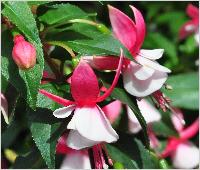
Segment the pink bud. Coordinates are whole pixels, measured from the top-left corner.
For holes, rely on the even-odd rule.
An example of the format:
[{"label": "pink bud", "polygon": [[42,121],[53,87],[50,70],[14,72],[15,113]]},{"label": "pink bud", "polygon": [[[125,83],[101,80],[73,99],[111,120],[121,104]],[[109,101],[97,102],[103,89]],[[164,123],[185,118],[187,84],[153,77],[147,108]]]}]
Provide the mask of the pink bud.
[{"label": "pink bud", "polygon": [[34,66],[36,62],[36,51],[34,46],[30,43],[26,41],[22,35],[16,35],[14,38],[14,45],[12,53],[13,59],[18,66],[19,68],[24,69],[28,69],[34,67]]}]

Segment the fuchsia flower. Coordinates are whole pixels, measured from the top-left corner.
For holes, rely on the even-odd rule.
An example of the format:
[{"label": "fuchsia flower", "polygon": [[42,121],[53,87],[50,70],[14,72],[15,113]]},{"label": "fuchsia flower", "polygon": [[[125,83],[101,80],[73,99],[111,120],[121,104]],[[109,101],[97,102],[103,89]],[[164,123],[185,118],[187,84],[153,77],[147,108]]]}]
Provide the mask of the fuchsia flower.
[{"label": "fuchsia flower", "polygon": [[164,158],[170,156],[172,157],[172,162],[174,167],[177,168],[195,168],[199,163],[199,150],[195,145],[190,142],[189,143],[189,139],[196,135],[196,134],[199,130],[199,118],[198,118],[188,127],[184,129],[181,122],[178,122],[178,120],[180,121],[181,119],[174,119],[174,117],[172,117],[173,121],[171,122],[175,123],[175,122],[179,124],[175,126],[179,134],[179,138],[171,137],[169,139],[166,147],[164,151],[162,152],[161,157]]},{"label": "fuchsia flower", "polygon": [[67,135],[64,135],[60,137],[57,144],[56,149],[57,154],[64,154],[65,156],[65,157],[61,165],[60,169],[91,169],[91,165],[88,152],[87,150],[75,150],[70,148],[66,145]]},{"label": "fuchsia flower", "polygon": [[[122,73],[123,77],[124,87],[126,91],[135,96],[139,97],[143,97],[148,95],[160,89],[166,80],[167,78],[167,73],[171,72],[169,69],[158,64],[155,60],[161,58],[164,51],[163,49],[147,50],[141,49],[145,36],[146,26],[142,15],[139,10],[132,6],[130,6],[134,14],[135,18],[135,22],[129,18],[129,17],[119,10],[111,6],[108,6],[109,10],[109,15],[114,35],[129,51],[133,57],[136,62],[125,59],[123,63],[123,71]],[[111,70],[116,69],[119,59],[120,58],[109,56],[85,56],[84,59],[88,61],[92,67],[103,70]]]},{"label": "fuchsia flower", "polygon": [[34,46],[30,43],[26,41],[22,35],[16,35],[14,38],[14,46],[12,51],[12,55],[13,59],[19,68],[24,69],[28,69],[34,67],[34,66],[36,63],[36,50]]},{"label": "fuchsia flower", "polygon": [[60,108],[54,111],[53,115],[58,118],[65,118],[69,116],[74,112],[73,116],[67,127],[70,131],[67,140],[67,145],[72,148],[77,150],[83,148],[92,146],[102,142],[107,142],[109,143],[117,141],[119,137],[115,131],[110,124],[104,113],[101,109],[96,103],[102,101],[109,96],[117,83],[122,65],[123,58],[122,49],[121,51],[121,55],[119,64],[116,73],[115,77],[111,86],[102,96],[98,96],[100,92],[97,78],[95,74],[89,65],[82,59],[74,71],[71,80],[71,92],[72,96],[75,101],[70,101],[62,98],[58,96],[52,94],[44,90],[40,90],[40,94],[41,93],[58,103],[68,107]]},{"label": "fuchsia flower", "polygon": [[199,42],[199,9],[193,5],[191,4],[190,3],[187,7],[186,11],[187,15],[191,18],[191,20],[185,23],[181,28],[179,34],[180,39],[183,39],[192,34],[195,33],[195,40],[196,40],[198,44]]}]

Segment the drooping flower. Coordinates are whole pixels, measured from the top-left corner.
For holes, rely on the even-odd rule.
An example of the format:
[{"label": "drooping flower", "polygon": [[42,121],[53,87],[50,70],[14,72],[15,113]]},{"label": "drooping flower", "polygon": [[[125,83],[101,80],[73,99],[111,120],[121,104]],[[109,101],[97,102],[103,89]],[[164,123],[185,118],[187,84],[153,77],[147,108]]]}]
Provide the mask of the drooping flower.
[{"label": "drooping flower", "polygon": [[[145,32],[146,28],[144,20],[142,15],[139,10],[132,6],[130,6],[134,14],[135,18],[135,22],[132,20],[125,14],[119,10],[109,5],[109,15],[114,35],[129,51],[133,57],[136,62],[125,59],[123,63],[123,71],[122,73],[123,77],[124,87],[126,91],[135,96],[139,97],[143,97],[149,95],[154,92],[160,89],[166,80],[167,78],[167,73],[171,72],[169,69],[158,64],[155,60],[161,58],[164,51],[163,49],[157,49],[151,50],[141,49],[145,36]],[[84,58],[92,67],[103,70],[109,70],[116,69],[117,65],[119,61],[119,58],[110,56],[85,56]]]},{"label": "drooping flower", "polygon": [[65,156],[60,168],[61,169],[91,169],[91,165],[88,152],[87,150],[76,150],[69,148],[66,144],[67,135],[65,134],[59,138],[56,148],[56,153],[59,154],[64,154]]},{"label": "drooping flower", "polygon": [[58,118],[66,118],[74,112],[73,116],[67,127],[70,131],[67,140],[67,145],[72,148],[77,150],[95,145],[99,143],[104,142],[110,143],[118,140],[118,136],[117,134],[110,124],[104,113],[101,109],[96,103],[101,102],[110,95],[115,86],[117,82],[119,77],[123,59],[123,54],[121,49],[120,61],[116,73],[115,77],[111,86],[102,96],[99,96],[99,92],[100,92],[96,75],[88,64],[82,59],[74,71],[71,80],[71,93],[74,101],[70,101],[62,98],[58,96],[52,94],[44,90],[40,90],[40,94],[41,93],[58,103],[68,107],[60,108],[54,111],[53,115]]},{"label": "drooping flower", "polygon": [[[198,148],[193,144],[190,141],[189,143],[189,139],[195,136],[199,130],[199,118],[197,118],[189,127],[185,128],[181,127],[181,122],[177,123],[180,125],[174,127],[177,129],[177,130],[179,134],[179,138],[174,137],[170,137],[168,140],[166,147],[162,153],[161,156],[163,158],[170,156],[171,156],[173,165],[176,168],[194,168],[198,166],[199,164],[199,148]],[[176,122],[182,119],[175,119],[177,120],[173,120],[173,122]]]},{"label": "drooping flower", "polygon": [[16,35],[14,38],[14,46],[12,51],[12,55],[13,59],[17,65],[20,69],[28,69],[34,67],[34,66],[36,63],[36,50],[34,46],[30,43],[26,41],[22,35]]},{"label": "drooping flower", "polygon": [[198,44],[199,44],[199,9],[193,5],[191,4],[190,3],[187,7],[186,11],[187,15],[192,19],[188,21],[181,27],[179,34],[180,39],[183,39],[190,35],[194,33],[195,35],[194,37]]}]

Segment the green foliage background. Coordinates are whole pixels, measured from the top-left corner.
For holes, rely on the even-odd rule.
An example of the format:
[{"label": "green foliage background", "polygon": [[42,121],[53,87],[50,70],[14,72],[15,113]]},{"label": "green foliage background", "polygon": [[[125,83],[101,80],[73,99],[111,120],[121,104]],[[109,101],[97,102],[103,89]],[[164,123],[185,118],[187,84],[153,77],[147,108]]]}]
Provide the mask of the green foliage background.
[{"label": "green foliage background", "polygon": [[[173,105],[183,110],[187,126],[196,119],[198,115],[199,105],[199,90],[198,67],[195,63],[198,59],[199,49],[192,35],[185,40],[181,41],[177,38],[180,27],[189,19],[185,12],[187,5],[191,3],[198,6],[198,2],[134,2],[116,2],[112,1],[108,2],[104,1],[100,2],[70,2],[71,6],[66,2],[49,2],[45,1],[13,2],[2,2],[2,15],[8,17],[11,22],[15,24],[20,32],[25,36],[27,40],[34,44],[37,50],[37,63],[35,67],[28,71],[22,71],[17,68],[11,57],[11,53],[13,45],[12,34],[3,23],[2,26],[2,38],[1,43],[2,53],[2,65],[1,90],[7,98],[9,104],[10,122],[9,126],[5,123],[3,117],[1,117],[1,138],[2,156],[8,168],[59,168],[62,157],[55,155],[55,146],[58,138],[64,130],[69,120],[58,120],[53,117],[52,112],[61,106],[41,95],[37,93],[38,88],[45,89],[53,93],[66,98],[71,98],[68,84],[64,81],[69,74],[63,74],[57,82],[40,85],[43,70],[50,70],[45,61],[42,46],[43,41],[58,41],[62,43],[62,46],[67,45],[73,49],[80,56],[86,54],[101,54],[118,55],[121,44],[110,36],[103,34],[98,30],[91,26],[76,23],[69,26],[62,24],[66,21],[78,18],[84,18],[96,21],[105,24],[110,30],[110,24],[108,14],[107,4],[113,5],[133,18],[133,15],[129,5],[133,5],[141,11],[145,19],[147,30],[147,35],[144,42],[143,47],[149,49],[161,48],[165,49],[164,55],[159,61],[160,64],[164,65],[172,70],[167,83],[173,87],[172,91],[162,89],[165,94],[172,99]],[[148,141],[146,131],[146,124],[138,109],[135,104],[135,98],[124,91],[121,85],[121,78],[118,84],[111,96],[102,106],[114,99],[119,99],[124,103],[129,105],[135,112],[142,126],[144,131],[136,135],[128,135],[126,132],[127,120],[124,113],[116,127],[122,137],[116,144],[111,144],[107,145],[107,149],[114,160],[126,168],[163,168],[159,163],[159,159],[148,150]],[[171,135],[177,135],[169,121],[170,113],[162,113],[162,121],[154,125],[154,130],[162,139]],[[62,65],[59,72],[65,64],[71,62],[70,55],[58,45],[55,50],[51,53],[50,57],[61,61]],[[9,162],[6,157],[4,150],[8,148],[14,150],[18,156],[15,162]],[[105,86],[110,84],[113,74],[104,74],[97,72],[102,81]],[[46,35],[45,39],[41,40],[43,28],[50,27],[55,24],[61,24],[62,26],[51,29]],[[38,4],[37,14],[32,14],[30,8]],[[191,140],[198,146],[198,135]],[[129,52],[123,47],[127,58],[131,58]],[[169,164],[171,160],[167,160]]]}]

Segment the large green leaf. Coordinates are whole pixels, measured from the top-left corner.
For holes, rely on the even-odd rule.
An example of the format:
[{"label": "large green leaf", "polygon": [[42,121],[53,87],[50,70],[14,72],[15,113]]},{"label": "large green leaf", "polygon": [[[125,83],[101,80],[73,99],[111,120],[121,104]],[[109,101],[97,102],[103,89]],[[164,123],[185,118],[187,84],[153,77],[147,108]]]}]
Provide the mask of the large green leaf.
[{"label": "large green leaf", "polygon": [[[55,149],[57,141],[60,136],[65,129],[68,122],[64,121],[65,122],[60,122],[60,120],[54,117],[52,111],[60,107],[60,106],[53,101],[49,99],[41,94],[38,95],[37,106],[37,110],[35,111],[30,111],[28,115],[28,116],[30,123],[30,127],[33,138],[36,144],[36,145],[40,151],[42,156],[46,163],[49,168],[55,168]],[[46,85],[41,85],[41,88],[46,90],[54,94],[58,95],[60,94],[55,87],[51,84],[44,84]]]},{"label": "large green leaf", "polygon": [[53,6],[52,5],[53,9],[50,9],[44,14],[39,17],[39,20],[46,23],[50,25],[58,23],[64,21],[66,21],[74,19],[87,18],[88,16],[89,15],[82,10],[76,6],[69,4],[58,4]]},{"label": "large green leaf", "polygon": [[111,36],[109,35],[103,35],[95,37],[95,39],[91,40],[84,40],[68,41],[67,44],[70,47],[75,51],[82,55],[97,55],[101,56],[112,55],[119,56],[120,54],[120,48],[122,48],[126,57],[132,60],[133,60],[133,58],[126,48],[121,45],[118,41]]},{"label": "large green leaf", "polygon": [[[33,68],[26,71],[20,70],[16,67],[11,58],[11,53],[13,44],[11,44],[12,40],[12,38],[7,39],[2,35],[3,40],[5,38],[5,40],[3,44],[6,50],[5,51],[3,47],[2,55],[7,58],[4,58],[2,64],[3,70],[2,68],[2,73],[5,78],[10,80],[11,82],[19,91],[21,93],[27,98],[27,101],[32,108],[35,109],[38,89],[42,75],[44,64],[43,54],[42,47],[39,36],[37,28],[36,23],[29,7],[26,2],[24,2],[6,1],[8,2],[4,2],[5,7],[2,11],[2,14],[7,17],[10,21],[16,25],[17,27],[25,36],[36,48],[37,54],[37,63]],[[10,75],[13,71],[15,75]],[[19,81],[16,86],[15,86],[15,82],[16,82]],[[21,84],[21,87],[18,85]],[[14,80],[11,79],[14,78]]]},{"label": "large green leaf", "polygon": [[187,109],[198,110],[199,106],[199,83],[198,72],[193,72],[189,73],[185,73],[169,77],[166,83],[172,86],[173,88],[173,90],[167,91],[169,90],[164,90],[164,92],[172,101],[172,105],[178,107],[179,107]]},{"label": "large green leaf", "polygon": [[[148,150],[147,150],[139,140],[135,138],[133,140],[133,136],[118,132],[120,137],[120,138],[116,143],[112,144],[108,144],[106,145],[108,150],[108,152],[111,157],[114,161],[121,162],[124,166],[126,168],[138,168],[143,169],[148,168],[159,168],[159,160]],[[125,158],[124,156],[125,154]]]}]

